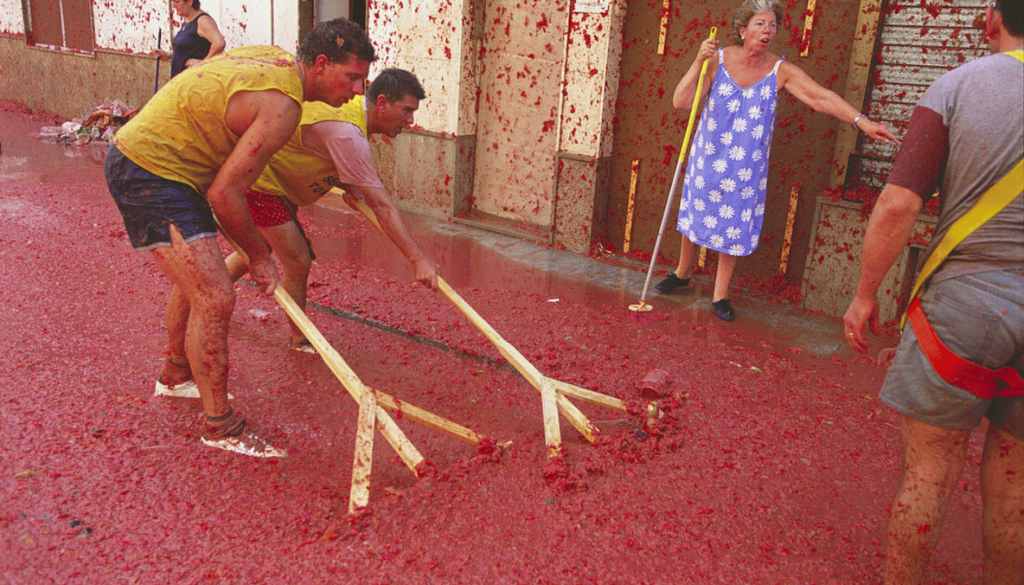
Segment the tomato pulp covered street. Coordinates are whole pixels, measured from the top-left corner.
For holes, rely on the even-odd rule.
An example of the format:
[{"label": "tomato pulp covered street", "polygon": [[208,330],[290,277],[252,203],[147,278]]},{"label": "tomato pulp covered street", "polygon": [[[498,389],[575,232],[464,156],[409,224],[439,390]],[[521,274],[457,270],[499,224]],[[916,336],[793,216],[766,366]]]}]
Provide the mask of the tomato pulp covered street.
[{"label": "tomato pulp covered street", "polygon": [[[878,583],[886,513],[898,478],[899,445],[895,414],[875,398],[885,369],[845,349],[838,320],[798,314],[780,301],[743,293],[744,319],[722,324],[706,308],[711,281],[701,281],[678,300],[651,299],[666,319],[638,321],[626,309],[644,280],[638,271],[570,255],[435,220],[409,217],[411,225],[452,286],[544,375],[631,401],[636,416],[580,404],[603,434],[591,445],[563,421],[565,455],[560,466],[546,460],[540,396],[445,298],[416,284],[405,261],[358,213],[321,206],[300,212],[319,257],[310,279],[311,319],[366,384],[511,445],[498,457],[395,416],[435,471],[416,478],[382,439],[375,442],[369,511],[347,517],[358,406],[319,357],[288,350],[285,312],[250,286],[238,285],[230,341],[233,404],[290,456],[273,462],[205,448],[199,441],[201,411],[195,401],[151,396],[166,340],[162,324],[169,283],[149,254],[132,252],[102,177],[102,147],[64,148],[36,136],[51,120],[6,102],[0,114],[0,338],[5,364],[0,390],[0,573],[5,583],[560,583],[573,584]],[[980,501],[977,474],[984,428],[973,434],[967,475],[958,488],[929,577],[936,583],[980,583]],[[671,379],[658,428],[645,428],[637,384],[656,367]]]}]

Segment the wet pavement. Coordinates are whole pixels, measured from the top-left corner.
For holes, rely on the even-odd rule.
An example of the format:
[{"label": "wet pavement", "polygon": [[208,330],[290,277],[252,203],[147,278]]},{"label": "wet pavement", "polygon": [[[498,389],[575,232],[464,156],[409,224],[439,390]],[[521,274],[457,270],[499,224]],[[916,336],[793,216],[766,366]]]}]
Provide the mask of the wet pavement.
[{"label": "wet pavement", "polygon": [[[710,280],[702,277],[681,294],[651,297],[658,320],[638,321],[626,309],[640,297],[645,272],[615,259],[587,258],[469,227],[407,214],[410,228],[455,290],[546,376],[633,401],[639,380],[658,367],[672,379],[661,430],[644,427],[635,415],[580,405],[604,434],[592,445],[563,423],[564,469],[546,462],[538,395],[443,297],[415,283],[406,260],[357,214],[332,204],[299,211],[319,257],[310,277],[311,319],[366,384],[514,446],[500,459],[396,417],[410,439],[436,467],[437,474],[414,478],[380,437],[375,444],[369,517],[346,517],[357,407],[319,358],[286,349],[286,316],[251,286],[238,286],[230,339],[234,402],[289,458],[268,463],[211,450],[198,444],[200,412],[194,401],[151,396],[163,349],[162,312],[168,286],[149,254],[132,253],[102,180],[103,147],[66,148],[34,136],[47,121],[0,110],[0,348],[6,357],[0,384],[0,547],[0,581],[7,583],[200,583],[309,582],[588,584],[878,583],[884,517],[898,477],[896,417],[874,397],[885,370],[845,348],[838,319],[799,312],[783,301],[747,289],[734,295],[737,321],[721,323],[709,308]],[[932,568],[935,584],[980,583],[980,505],[977,470],[984,428],[972,435],[968,474],[960,484]]]},{"label": "wet pavement", "polygon": [[[455,287],[495,288],[539,295],[614,311],[624,311],[641,300],[647,268],[620,256],[609,261],[567,252],[502,234],[418,215],[407,214],[406,219],[414,236],[441,266],[442,277]],[[739,317],[732,323],[719,322],[710,304],[714,279],[701,275],[695,276],[688,287],[667,295],[661,295],[652,289],[669,267],[658,265],[647,298],[657,319],[665,319],[683,326],[698,323],[720,326],[783,348],[798,347],[819,355],[846,354],[849,348],[842,338],[842,323],[838,318],[813,314],[793,307],[784,299],[771,297],[755,290],[735,290],[731,299]],[[412,278],[403,258],[380,234],[373,234],[361,242],[327,240],[315,243],[321,262],[380,263],[396,278]],[[303,215],[316,223],[345,225],[365,220],[346,206],[340,197],[327,197],[322,208],[309,210]]]},{"label": "wet pavement", "polygon": [[[622,312],[642,297],[647,267],[622,255],[603,259],[579,255],[514,237],[416,214],[404,214],[412,235],[439,265],[441,275],[457,290],[464,287],[507,290],[544,296],[555,302],[565,301]],[[795,308],[788,301],[759,291],[733,287],[732,302],[738,316],[732,324],[717,320],[710,305],[714,278],[696,274],[689,287],[665,296],[652,288],[670,267],[658,265],[646,300],[655,310],[642,319],[666,320],[684,327],[694,323],[710,325],[782,348],[800,348],[817,355],[847,355],[851,353],[843,338],[840,318],[815,314]],[[366,220],[346,205],[339,196],[329,195],[319,205],[300,210],[300,218],[311,233],[319,264],[375,265],[397,280],[412,280],[411,267],[381,233],[365,230]],[[25,140],[39,133],[41,122],[14,117],[5,121],[5,131],[0,136],[0,145],[7,143],[7,156],[0,160],[0,179],[13,179],[30,174],[43,182],[53,177],[101,172],[106,146],[98,143],[82,147],[56,146],[48,135]],[[879,347],[895,343],[892,339],[882,339]]]}]

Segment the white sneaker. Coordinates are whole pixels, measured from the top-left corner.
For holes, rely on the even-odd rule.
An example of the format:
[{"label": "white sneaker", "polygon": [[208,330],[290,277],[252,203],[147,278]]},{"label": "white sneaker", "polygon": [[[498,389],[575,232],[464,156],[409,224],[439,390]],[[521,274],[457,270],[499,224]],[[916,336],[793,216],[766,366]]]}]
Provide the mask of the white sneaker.
[{"label": "white sneaker", "polygon": [[273,447],[247,427],[240,435],[233,437],[227,437],[219,439],[208,438],[206,431],[202,437],[202,443],[208,446],[253,457],[286,457],[287,453],[283,450]]},{"label": "white sneaker", "polygon": [[162,380],[158,379],[155,386],[154,396],[161,396],[200,399],[200,392],[194,380],[190,379],[180,383],[172,385],[165,384]]}]

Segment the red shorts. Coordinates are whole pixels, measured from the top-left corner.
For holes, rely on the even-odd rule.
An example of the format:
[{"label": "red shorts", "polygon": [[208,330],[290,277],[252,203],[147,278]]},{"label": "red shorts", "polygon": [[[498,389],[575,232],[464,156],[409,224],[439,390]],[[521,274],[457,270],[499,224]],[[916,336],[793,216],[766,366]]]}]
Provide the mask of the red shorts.
[{"label": "red shorts", "polygon": [[269,195],[249,189],[246,194],[248,207],[256,227],[273,227],[285,224],[294,219],[297,206],[283,197]]}]

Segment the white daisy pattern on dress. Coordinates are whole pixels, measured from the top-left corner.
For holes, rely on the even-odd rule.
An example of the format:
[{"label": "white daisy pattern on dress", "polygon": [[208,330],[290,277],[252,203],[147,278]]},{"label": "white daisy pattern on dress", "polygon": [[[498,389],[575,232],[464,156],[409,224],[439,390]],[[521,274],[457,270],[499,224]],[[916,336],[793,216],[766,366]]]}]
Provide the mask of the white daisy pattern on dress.
[{"label": "white daisy pattern on dress", "polygon": [[776,122],[778,81],[775,69],[759,81],[745,88],[740,88],[724,65],[721,48],[719,54],[720,67],[712,82],[707,103],[701,116],[683,186],[677,228],[694,243],[722,253],[738,256],[749,255],[756,250],[759,242],[766,202],[769,150]]}]

